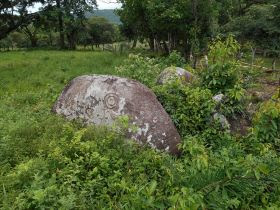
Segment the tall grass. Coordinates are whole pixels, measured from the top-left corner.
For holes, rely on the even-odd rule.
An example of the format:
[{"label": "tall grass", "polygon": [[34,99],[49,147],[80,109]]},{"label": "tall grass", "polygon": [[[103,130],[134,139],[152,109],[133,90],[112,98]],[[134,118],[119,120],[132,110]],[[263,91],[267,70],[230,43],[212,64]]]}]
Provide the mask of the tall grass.
[{"label": "tall grass", "polygon": [[46,140],[44,136],[51,136],[60,131],[56,129],[64,122],[58,117],[53,115],[50,111],[53,104],[65,85],[72,79],[80,75],[89,74],[114,74],[114,66],[119,65],[123,60],[126,55],[118,55],[107,52],[59,51],[23,51],[15,52],[10,52],[0,53],[0,163],[16,164],[20,161],[34,155]]}]

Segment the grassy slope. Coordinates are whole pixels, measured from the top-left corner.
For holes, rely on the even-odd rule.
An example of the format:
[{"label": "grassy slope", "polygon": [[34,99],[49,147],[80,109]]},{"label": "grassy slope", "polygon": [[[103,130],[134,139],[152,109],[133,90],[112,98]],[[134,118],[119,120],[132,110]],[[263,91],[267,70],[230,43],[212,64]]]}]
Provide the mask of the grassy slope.
[{"label": "grassy slope", "polygon": [[[76,142],[76,138],[71,136],[71,131],[75,125],[51,113],[50,109],[63,88],[69,80],[79,75],[88,74],[115,74],[113,66],[120,64],[124,57],[102,52],[71,52],[49,51],[32,51],[30,52],[16,52],[0,53],[0,209],[18,208],[23,205],[22,209],[39,209],[52,206],[56,209],[61,205],[68,209],[70,205],[75,209],[86,209],[94,207],[98,210],[107,205],[114,209],[134,209],[157,209],[172,206],[176,209],[187,209],[187,205],[197,209],[192,203],[200,203],[200,196],[205,196],[202,201],[208,204],[205,208],[210,209],[223,209],[234,208],[234,203],[243,202],[241,209],[251,209],[251,205],[258,206],[263,204],[252,202],[273,194],[271,200],[278,195],[272,187],[278,183],[268,181],[268,175],[259,180],[255,179],[251,168],[256,169],[255,163],[262,162],[261,157],[257,157],[243,153],[236,142],[227,150],[221,146],[221,150],[214,153],[201,145],[196,137],[189,139],[187,154],[178,160],[163,154],[148,150],[141,152],[136,149],[118,148],[117,145],[108,146],[111,142],[98,145],[100,141]],[[96,130],[88,133],[89,140],[96,134]],[[73,150],[80,154],[79,158],[73,154]],[[51,142],[60,142],[56,145],[47,145]],[[227,193],[231,194],[232,201],[227,198]],[[175,208],[179,203],[186,207]],[[55,185],[53,175],[57,176]],[[99,149],[95,152],[95,143]],[[10,170],[16,166],[16,172]],[[231,174],[234,179],[228,179]],[[248,200],[252,201],[247,206]]]},{"label": "grassy slope", "polygon": [[114,74],[114,66],[119,65],[125,56],[115,55],[105,52],[72,52],[50,51],[31,51],[29,52],[14,52],[0,53],[0,152],[0,167],[8,163],[12,163],[16,164],[36,152],[44,141],[48,141],[48,135],[56,135],[60,132],[56,130],[64,121],[58,117],[50,113],[51,108],[53,104],[65,85],[73,78],[80,75],[89,74]]}]

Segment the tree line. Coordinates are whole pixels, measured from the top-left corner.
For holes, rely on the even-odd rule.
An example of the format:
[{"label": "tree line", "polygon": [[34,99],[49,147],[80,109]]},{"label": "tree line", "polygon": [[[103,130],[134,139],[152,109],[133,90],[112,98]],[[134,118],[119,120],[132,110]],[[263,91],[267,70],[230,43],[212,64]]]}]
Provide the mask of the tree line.
[{"label": "tree line", "polygon": [[[26,44],[34,48],[38,45],[57,46],[62,49],[75,49],[77,45],[98,45],[125,39],[134,41],[134,47],[138,41],[148,43],[152,51],[157,51],[168,54],[174,50],[180,51],[186,59],[196,58],[208,51],[208,42],[218,36],[226,36],[233,33],[242,45],[248,45],[254,54],[260,49],[265,54],[278,56],[280,48],[280,1],[276,0],[151,0],[119,0],[123,7],[115,12],[120,16],[122,24],[119,28],[100,18],[87,19],[86,13],[91,12],[98,7],[95,0],[2,0],[0,4],[0,39],[3,45],[10,45],[13,40],[22,40],[22,34],[29,39]],[[32,13],[29,8],[36,3],[40,3],[39,11]]]},{"label": "tree line", "polygon": [[276,0],[152,0],[120,0],[122,4],[122,9],[118,10],[126,35],[132,39],[139,40],[146,39],[149,43],[151,50],[162,51],[168,54],[174,50],[178,50],[184,53],[185,58],[195,57],[209,49],[207,49],[209,41],[218,36],[226,36],[232,33],[243,45],[248,44],[254,49],[260,49],[270,53],[279,54],[280,46],[280,1]]},{"label": "tree line", "polygon": [[85,20],[79,31],[75,36],[74,41],[67,40],[63,41],[63,46],[61,40],[60,33],[54,29],[48,27],[44,24],[40,23],[41,24],[32,23],[20,27],[16,30],[10,33],[4,38],[0,42],[0,49],[11,50],[21,48],[49,48],[72,49],[76,49],[77,44],[86,49],[89,45],[93,50],[94,46],[98,48],[102,45],[116,42],[124,39],[120,31],[119,26],[111,23],[103,17],[92,17]]},{"label": "tree line", "polygon": [[[5,0],[0,2],[0,47],[9,49],[14,47],[23,48],[36,47],[57,46],[61,49],[75,49],[78,44],[83,46],[94,45],[98,46],[105,43],[110,43],[121,39],[119,27],[111,23],[104,18],[100,17],[86,18],[87,13],[92,13],[97,7],[96,0],[12,0],[14,1]],[[32,13],[30,10],[35,3],[40,4],[38,11]]]}]

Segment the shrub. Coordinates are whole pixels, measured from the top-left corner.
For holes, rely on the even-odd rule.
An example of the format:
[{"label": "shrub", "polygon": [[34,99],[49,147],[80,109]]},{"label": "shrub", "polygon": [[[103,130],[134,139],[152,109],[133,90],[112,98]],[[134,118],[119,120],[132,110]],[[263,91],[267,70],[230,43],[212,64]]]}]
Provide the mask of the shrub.
[{"label": "shrub", "polygon": [[162,86],[158,86],[154,88],[156,94],[159,100],[162,104],[166,111],[168,112],[180,133],[183,136],[190,134],[195,134],[205,129],[210,120],[212,112],[213,112],[215,105],[214,101],[212,99],[212,95],[210,91],[206,89],[196,88],[184,85],[178,81],[178,82],[169,83]]},{"label": "shrub", "polygon": [[254,209],[272,204],[277,205],[279,193],[279,160],[268,153],[260,157],[246,154],[238,143],[225,146],[220,146],[214,151],[205,143],[200,135],[185,137],[182,144],[183,155],[177,159],[151,149],[140,147],[131,141],[127,141],[118,133],[111,129],[95,127],[83,128],[78,129],[70,124],[65,124],[61,130],[61,137],[51,141],[46,149],[40,151],[38,155],[23,161],[6,173],[0,172],[1,195],[0,200],[0,208],[7,209],[41,209],[45,208],[68,209],[86,209],[90,208],[103,209],[224,209],[232,208],[245,209]]},{"label": "shrub", "polygon": [[140,55],[138,55],[130,54],[128,59],[125,60],[123,65],[120,66],[116,68],[117,72],[122,76],[137,80],[143,84],[144,84],[149,87],[151,87],[155,85],[157,76],[160,74],[161,70],[162,70],[160,65],[158,64],[156,59],[152,58],[144,57]]},{"label": "shrub", "polygon": [[259,142],[268,143],[272,144],[275,148],[280,149],[280,101],[275,99],[273,99],[261,105],[260,109],[256,115],[253,121],[253,133],[255,137],[256,138],[257,138]]},{"label": "shrub", "polygon": [[243,88],[242,79],[243,75],[241,74],[239,61],[237,59],[237,54],[240,48],[238,42],[230,35],[224,42],[219,38],[210,45],[209,58],[209,65],[206,69],[202,69],[199,73],[201,78],[201,85],[202,87],[210,89],[214,96],[215,95],[221,93],[225,94],[226,97],[223,103],[220,111],[227,116],[231,117],[235,114],[243,114],[245,98],[245,92]]},{"label": "shrub", "polygon": [[160,58],[159,57],[158,62],[164,67],[168,67],[172,66],[179,67],[184,67],[186,63],[186,60],[182,57],[180,53],[176,51],[172,51],[169,56]]},{"label": "shrub", "polygon": [[220,110],[224,115],[228,117],[232,117],[236,115],[242,115],[246,114],[244,110],[245,104],[246,106],[247,99],[245,95],[245,91],[241,86],[240,84],[236,84],[233,89],[228,89],[225,94],[226,97],[225,98],[221,105]]},{"label": "shrub", "polygon": [[158,58],[151,58],[139,55],[130,54],[128,59],[126,59],[122,65],[116,68],[117,71],[119,75],[133,79],[137,80],[143,84],[151,88],[156,85],[156,82],[159,75],[165,68],[172,66],[183,66],[185,62],[184,58],[182,58],[180,54],[175,51],[173,51],[168,57]]},{"label": "shrub", "polygon": [[239,81],[240,76],[239,75],[236,70],[237,70],[236,65],[231,63],[221,64],[217,63],[209,66],[206,70],[202,71],[201,76],[202,82],[204,87],[209,89],[214,93],[212,94],[224,93],[228,90],[234,88],[234,87]]},{"label": "shrub", "polygon": [[209,58],[209,66],[205,69],[203,69],[200,73],[202,84],[205,87],[211,90],[213,94],[222,93],[226,93],[227,90],[232,89],[240,82],[241,75],[239,71],[239,64],[236,58],[236,55],[239,49],[239,45],[236,40],[234,40],[232,36],[223,41],[219,39],[214,42],[210,47]]}]

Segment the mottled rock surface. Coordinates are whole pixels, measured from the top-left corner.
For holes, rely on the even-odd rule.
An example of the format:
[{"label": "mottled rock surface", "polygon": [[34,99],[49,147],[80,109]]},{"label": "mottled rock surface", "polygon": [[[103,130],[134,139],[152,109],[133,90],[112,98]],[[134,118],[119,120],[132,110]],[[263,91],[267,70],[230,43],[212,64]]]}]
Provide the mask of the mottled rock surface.
[{"label": "mottled rock surface", "polygon": [[225,96],[223,95],[225,94],[217,94],[219,95],[215,95],[212,99],[217,103],[220,104],[223,100]]},{"label": "mottled rock surface", "polygon": [[219,122],[219,123],[223,129],[228,130],[229,130],[231,126],[230,125],[230,124],[225,116],[219,113],[215,113],[213,116],[213,119],[218,122]]},{"label": "mottled rock surface", "polygon": [[81,76],[74,79],[67,85],[59,98],[53,108],[53,111],[58,114],[64,115],[67,119],[82,119],[86,124],[107,125],[112,125],[116,118],[123,115],[128,115],[130,118],[132,123],[138,127],[138,132],[130,133],[127,136],[140,142],[149,145],[152,147],[160,150],[164,150],[173,154],[178,154],[179,152],[177,146],[180,142],[180,137],[174,125],[169,116],[158,101],[154,93],[149,89],[147,87],[136,81],[118,77],[112,76],[90,75],[92,76]]},{"label": "mottled rock surface", "polygon": [[178,67],[169,67],[162,71],[162,72],[159,76],[157,82],[157,84],[161,84],[159,85],[165,84],[169,82],[177,79],[181,79],[184,83],[188,83],[192,81],[194,79],[194,75],[186,70]]}]

